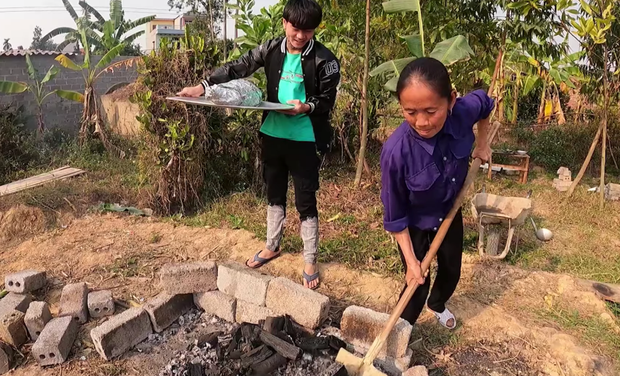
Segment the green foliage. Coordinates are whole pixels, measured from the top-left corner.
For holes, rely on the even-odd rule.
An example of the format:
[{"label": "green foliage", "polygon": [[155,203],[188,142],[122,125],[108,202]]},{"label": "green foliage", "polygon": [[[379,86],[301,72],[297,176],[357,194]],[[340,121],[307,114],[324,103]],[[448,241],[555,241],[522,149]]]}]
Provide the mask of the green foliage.
[{"label": "green foliage", "polygon": [[271,39],[284,35],[282,20],[283,9],[286,2],[285,0],[280,0],[274,5],[261,9],[259,14],[253,14],[252,11],[255,5],[255,0],[239,0],[238,5],[229,5],[230,9],[239,10],[239,15],[232,16],[237,22],[237,26],[245,35],[237,38],[238,50],[234,52],[231,58],[233,59]]},{"label": "green foliage", "polygon": [[9,175],[26,168],[31,161],[36,157],[35,150],[29,146],[29,140],[31,135],[26,129],[24,124],[26,120],[22,107],[8,105],[0,106],[0,185],[7,183]]}]

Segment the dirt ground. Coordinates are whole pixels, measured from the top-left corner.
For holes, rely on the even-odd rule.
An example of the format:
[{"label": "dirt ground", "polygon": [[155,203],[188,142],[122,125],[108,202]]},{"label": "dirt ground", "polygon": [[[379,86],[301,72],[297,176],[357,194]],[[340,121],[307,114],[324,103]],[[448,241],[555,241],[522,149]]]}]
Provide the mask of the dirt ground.
[{"label": "dirt ground", "polygon": [[[620,337],[620,330],[604,302],[600,300],[578,280],[566,275],[522,270],[500,261],[487,261],[465,254],[462,281],[449,305],[457,316],[460,325],[453,334],[441,328],[426,311],[415,328],[410,342],[415,354],[413,364],[426,364],[432,375],[543,375],[563,376],[618,375],[618,355],[596,344],[580,340],[549,317],[576,317],[599,322]],[[60,292],[63,284],[86,281],[92,289],[111,289],[116,299],[132,304],[141,304],[158,293],[157,272],[164,263],[198,260],[219,260],[230,259],[242,262],[264,245],[248,231],[181,226],[155,219],[112,214],[90,214],[77,219],[66,213],[60,213],[57,227],[46,230],[44,214],[37,208],[19,206],[0,215],[0,236],[4,242],[0,255],[1,275],[27,268],[46,269],[51,283],[37,298],[49,302],[53,314],[57,313]],[[156,375],[176,351],[184,347],[190,339],[180,334],[155,351],[141,352],[134,351],[113,362],[104,362],[95,351],[88,333],[98,322],[92,321],[82,327],[69,361],[61,366],[40,369],[28,354],[31,344],[23,347],[24,363],[11,373],[17,375]],[[387,313],[395,304],[402,286],[401,281],[374,273],[356,271],[339,264],[321,265],[322,283],[319,291],[333,299],[328,325],[337,326],[342,312],[348,304],[357,304]],[[303,260],[300,254],[287,254],[262,269],[267,272],[300,281]]]}]

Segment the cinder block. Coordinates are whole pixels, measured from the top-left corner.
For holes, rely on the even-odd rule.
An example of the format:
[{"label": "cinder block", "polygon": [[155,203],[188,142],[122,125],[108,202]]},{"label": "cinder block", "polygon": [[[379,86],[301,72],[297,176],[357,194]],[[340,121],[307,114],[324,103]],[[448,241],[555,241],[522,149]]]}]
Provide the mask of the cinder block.
[{"label": "cinder block", "polygon": [[25,313],[29,306],[32,301],[32,297],[28,294],[19,294],[11,292],[0,300],[0,316],[7,312],[11,312],[15,310]]},{"label": "cinder block", "polygon": [[24,322],[25,313],[15,310],[13,311],[4,313],[0,318],[0,339],[5,342],[17,348],[27,342],[28,336]]},{"label": "cinder block", "polygon": [[195,305],[201,308],[207,313],[220,317],[220,318],[229,322],[235,322],[236,307],[237,303],[235,298],[220,291],[213,291],[209,292],[194,294],[194,301]]},{"label": "cinder block", "polygon": [[217,286],[219,290],[247,302],[261,306],[265,306],[266,295],[269,283],[274,278],[237,263],[230,262],[218,265],[218,275]]},{"label": "cinder block", "polygon": [[142,307],[132,308],[109,318],[109,320],[94,328],[90,332],[91,338],[97,351],[103,359],[108,360],[121,355],[136,345],[148,338],[153,331],[148,313]]},{"label": "cinder block", "polygon": [[[385,313],[380,313],[367,308],[356,306],[349,306],[344,310],[341,322],[341,326],[342,336],[344,340],[358,347],[368,349],[383,329],[389,319],[389,315]],[[386,345],[379,355],[391,357],[397,359],[406,356],[408,345],[412,330],[412,325],[403,319],[399,319],[387,339]]]},{"label": "cinder block", "polygon": [[44,287],[46,280],[46,271],[41,272],[34,270],[25,270],[20,272],[8,275],[5,278],[5,288],[7,291],[21,294],[34,291]]},{"label": "cinder block", "polygon": [[151,301],[145,305],[144,309],[147,311],[154,329],[157,332],[161,332],[169,326],[182,315],[194,307],[193,300],[193,296],[189,294],[170,295],[162,292]]},{"label": "cinder block", "polygon": [[29,333],[32,340],[37,340],[37,339],[47,324],[52,318],[49,308],[48,303],[40,301],[36,301],[31,303],[24,317],[24,321]]},{"label": "cinder block", "polygon": [[213,262],[194,262],[196,263],[176,264],[165,265],[160,271],[160,282],[164,291],[170,295],[183,294],[190,294],[211,291],[217,289],[217,265]]},{"label": "cinder block", "polygon": [[286,278],[279,277],[272,280],[269,284],[266,300],[266,306],[278,315],[288,314],[298,323],[308,328],[315,329],[326,319],[328,314],[330,305],[329,298],[315,291],[309,289]]},{"label": "cinder block", "polygon": [[235,315],[236,321],[240,323],[247,322],[247,323],[258,324],[260,320],[264,320],[270,316],[276,316],[276,314],[271,310],[269,308],[260,306],[240,300],[237,300]]},{"label": "cinder block", "polygon": [[14,353],[11,347],[7,343],[0,342],[0,375],[4,374],[9,372],[12,366],[14,358]]},{"label": "cinder block", "polygon": [[106,316],[113,315],[115,310],[115,306],[112,294],[112,292],[108,290],[101,291],[93,291],[88,294],[88,309],[89,313],[92,318],[98,318]]},{"label": "cinder block", "polygon": [[79,323],[70,316],[64,316],[52,319],[45,327],[36,341],[32,348],[32,352],[33,356],[41,366],[61,364],[67,360],[72,346],[77,336],[79,329]]},{"label": "cinder block", "polygon": [[75,320],[81,324],[88,322],[88,308],[87,303],[89,290],[86,283],[76,283],[74,284],[70,284],[63,287],[60,300],[60,308],[58,316],[72,316]]}]

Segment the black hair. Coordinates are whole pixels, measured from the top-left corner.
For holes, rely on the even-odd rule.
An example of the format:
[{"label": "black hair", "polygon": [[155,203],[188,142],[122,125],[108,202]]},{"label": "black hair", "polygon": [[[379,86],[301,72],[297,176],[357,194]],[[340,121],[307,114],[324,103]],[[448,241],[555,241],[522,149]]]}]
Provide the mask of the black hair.
[{"label": "black hair", "polygon": [[428,57],[422,57],[414,60],[405,67],[400,74],[397,86],[396,94],[399,100],[403,90],[406,88],[413,79],[419,79],[425,83],[436,92],[439,96],[451,100],[452,86],[449,74],[447,68],[439,60]]},{"label": "black hair", "polygon": [[314,30],[321,24],[323,15],[321,6],[314,0],[289,0],[286,5],[283,12],[283,18],[290,23],[296,28],[302,30]]}]

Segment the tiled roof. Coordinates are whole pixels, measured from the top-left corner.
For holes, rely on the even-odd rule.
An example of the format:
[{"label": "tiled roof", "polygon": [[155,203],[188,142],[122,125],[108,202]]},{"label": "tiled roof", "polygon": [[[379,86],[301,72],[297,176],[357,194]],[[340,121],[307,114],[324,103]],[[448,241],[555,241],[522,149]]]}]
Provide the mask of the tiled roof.
[{"label": "tiled roof", "polygon": [[[51,56],[63,54],[62,52],[55,51],[35,50],[22,50],[12,49],[7,51],[0,51],[0,56],[25,56],[26,54],[35,55],[49,55]],[[70,56],[75,55],[75,52],[64,53],[64,54]]]}]

